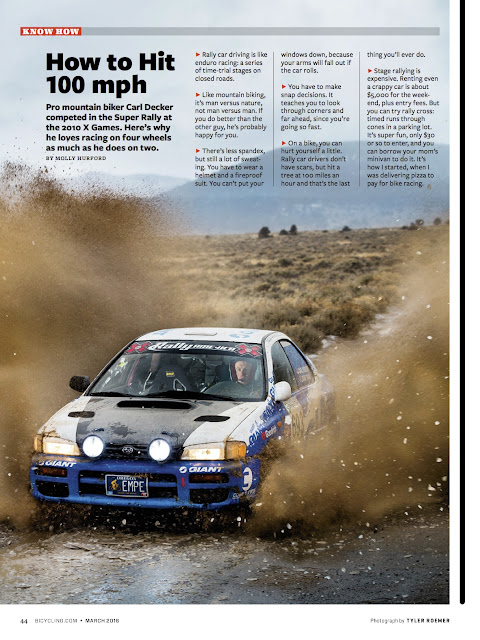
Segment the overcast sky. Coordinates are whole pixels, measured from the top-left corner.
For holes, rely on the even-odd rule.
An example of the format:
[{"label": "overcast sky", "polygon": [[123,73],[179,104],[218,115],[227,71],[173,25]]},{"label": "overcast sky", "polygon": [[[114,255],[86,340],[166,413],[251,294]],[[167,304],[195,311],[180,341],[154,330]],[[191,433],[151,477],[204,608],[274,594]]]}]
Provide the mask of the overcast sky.
[{"label": "overcast sky", "polygon": [[[194,150],[198,143],[194,136],[194,92],[212,88],[195,81],[195,51],[242,50],[261,50],[278,55],[282,51],[334,50],[360,52],[361,73],[367,62],[366,51],[423,51],[426,56],[422,61],[422,72],[440,77],[435,97],[441,101],[435,123],[438,142],[448,143],[448,0],[374,0],[314,1],[247,0],[231,4],[220,0],[179,0],[174,4],[161,1],[136,3],[124,0],[107,1],[89,0],[64,2],[60,0],[27,1],[23,2],[4,0],[0,8],[3,52],[1,82],[2,108],[0,118],[0,159],[21,160],[40,166],[45,165],[45,104],[94,103],[96,97],[91,92],[91,79],[110,77],[104,65],[108,53],[132,58],[134,65],[129,72],[116,72],[115,78],[128,78],[134,73],[139,53],[163,50],[175,56],[176,72],[139,73],[147,81],[148,93],[116,99],[107,95],[98,101],[119,104],[146,102],[174,103],[173,143],[164,144],[160,153],[111,154],[107,161],[94,163],[58,163],[58,170],[65,173],[95,170],[120,174],[155,173],[192,179]],[[140,37],[134,36],[20,37],[20,26],[131,26],[218,26],[313,26],[324,27],[351,26],[440,27],[440,37],[308,37]],[[51,96],[45,77],[56,73],[46,71],[46,52],[62,53],[66,56],[102,56],[102,71],[85,73],[86,89],[81,95]],[[342,94],[346,112],[353,114],[350,126],[324,132],[324,136],[353,140],[358,133],[358,65],[354,68],[325,72],[324,80],[342,82],[345,88]],[[259,90],[272,87],[272,64],[270,56],[260,77],[240,77],[233,83],[222,85],[222,90]],[[254,132],[244,143],[272,149],[272,135]],[[270,92],[265,103],[265,123],[271,124],[272,105]],[[276,64],[276,91],[285,78],[279,76]],[[276,130],[275,147],[281,144],[281,132]],[[276,93],[276,123],[279,119],[279,101]]]}]

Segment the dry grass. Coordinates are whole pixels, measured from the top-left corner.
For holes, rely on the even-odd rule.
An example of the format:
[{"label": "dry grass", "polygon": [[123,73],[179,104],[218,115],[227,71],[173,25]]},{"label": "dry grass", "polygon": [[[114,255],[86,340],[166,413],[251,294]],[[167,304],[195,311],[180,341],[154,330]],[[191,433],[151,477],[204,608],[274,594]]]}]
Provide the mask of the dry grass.
[{"label": "dry grass", "polygon": [[401,229],[367,229],[351,231],[347,233],[310,231],[300,233],[296,236],[278,236],[261,239],[254,235],[209,236],[183,239],[178,255],[171,257],[173,272],[181,272],[188,294],[185,299],[194,323],[202,325],[256,327],[282,330],[292,337],[302,348],[311,351],[318,349],[326,336],[333,335],[345,338],[354,338],[364,326],[398,300],[398,291],[405,265],[404,258],[413,247],[428,248],[442,241],[448,232],[447,227],[424,227],[414,234]]}]

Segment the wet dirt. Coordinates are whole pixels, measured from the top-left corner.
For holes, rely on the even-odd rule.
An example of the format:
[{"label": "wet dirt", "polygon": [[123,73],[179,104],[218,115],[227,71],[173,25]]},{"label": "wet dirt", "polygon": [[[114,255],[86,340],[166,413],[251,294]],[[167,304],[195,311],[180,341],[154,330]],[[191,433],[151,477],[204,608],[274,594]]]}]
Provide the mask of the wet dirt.
[{"label": "wet dirt", "polygon": [[[166,236],[162,239],[142,201],[92,194],[80,199],[63,192],[45,176],[35,176],[26,199],[17,206],[7,190],[2,207],[8,223],[4,232],[3,316],[4,358],[0,372],[3,393],[0,431],[3,456],[0,509],[0,528],[0,604],[181,604],[429,603],[448,603],[448,526],[447,515],[448,437],[448,381],[447,265],[446,246],[438,244],[432,256],[422,247],[410,247],[404,259],[413,275],[402,283],[403,308],[393,317],[352,343],[333,344],[325,353],[325,372],[337,390],[340,419],[350,427],[325,454],[324,442],[306,452],[294,449],[280,470],[273,466],[254,518],[256,526],[203,532],[187,527],[144,525],[127,518],[125,522],[76,524],[49,529],[49,520],[32,523],[32,501],[27,488],[27,474],[34,431],[64,400],[73,361],[76,372],[93,375],[112,353],[132,337],[150,329],[153,317],[159,326],[194,326],[199,323],[196,306],[187,304],[188,281],[175,269],[177,223],[166,212],[161,219]],[[21,169],[12,167],[6,178],[14,192],[29,183]],[[162,279],[158,278],[157,255],[161,255]]]},{"label": "wet dirt", "polygon": [[416,504],[398,514],[386,516],[377,525],[338,527],[326,532],[297,534],[294,528],[266,537],[257,537],[242,527],[206,532],[171,525],[161,529],[155,524],[136,523],[134,516],[113,524],[105,522],[97,526],[63,527],[53,531],[16,530],[5,526],[0,527],[0,556],[1,604],[342,604],[431,604],[448,603],[448,513],[445,504],[432,503],[421,509]]}]

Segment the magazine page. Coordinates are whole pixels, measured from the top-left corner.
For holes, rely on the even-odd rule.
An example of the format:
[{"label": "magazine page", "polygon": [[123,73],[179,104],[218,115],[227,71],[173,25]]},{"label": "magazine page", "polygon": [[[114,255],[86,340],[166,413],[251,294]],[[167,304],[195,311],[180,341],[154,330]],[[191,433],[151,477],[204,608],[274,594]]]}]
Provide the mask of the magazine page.
[{"label": "magazine page", "polygon": [[195,615],[194,634],[207,637],[211,618],[220,629],[247,622],[249,635],[336,632],[449,637],[473,619],[473,574],[465,574],[463,535],[463,433],[459,418],[458,292],[460,211],[460,3],[455,0],[387,2],[219,2],[144,3],[47,1],[2,4],[3,106],[1,124],[1,317],[0,442],[2,452],[0,512],[1,614],[9,630],[21,637],[66,633],[125,638],[144,624],[172,633]]}]

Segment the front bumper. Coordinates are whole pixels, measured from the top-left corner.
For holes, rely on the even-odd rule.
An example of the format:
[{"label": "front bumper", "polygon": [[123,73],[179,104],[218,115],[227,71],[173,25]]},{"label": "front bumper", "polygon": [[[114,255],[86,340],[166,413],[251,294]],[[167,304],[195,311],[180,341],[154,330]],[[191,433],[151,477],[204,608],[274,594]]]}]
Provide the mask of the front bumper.
[{"label": "front bumper", "polygon": [[[218,509],[253,500],[257,492],[259,479],[260,461],[254,457],[244,461],[200,461],[196,462],[174,461],[161,464],[145,460],[137,461],[104,459],[94,460],[85,458],[40,454],[33,456],[30,472],[30,479],[33,496],[38,500],[56,503],[69,503],[126,508],[165,509],[185,508],[206,509]],[[106,495],[105,474],[148,477],[148,497],[126,497]]]}]

